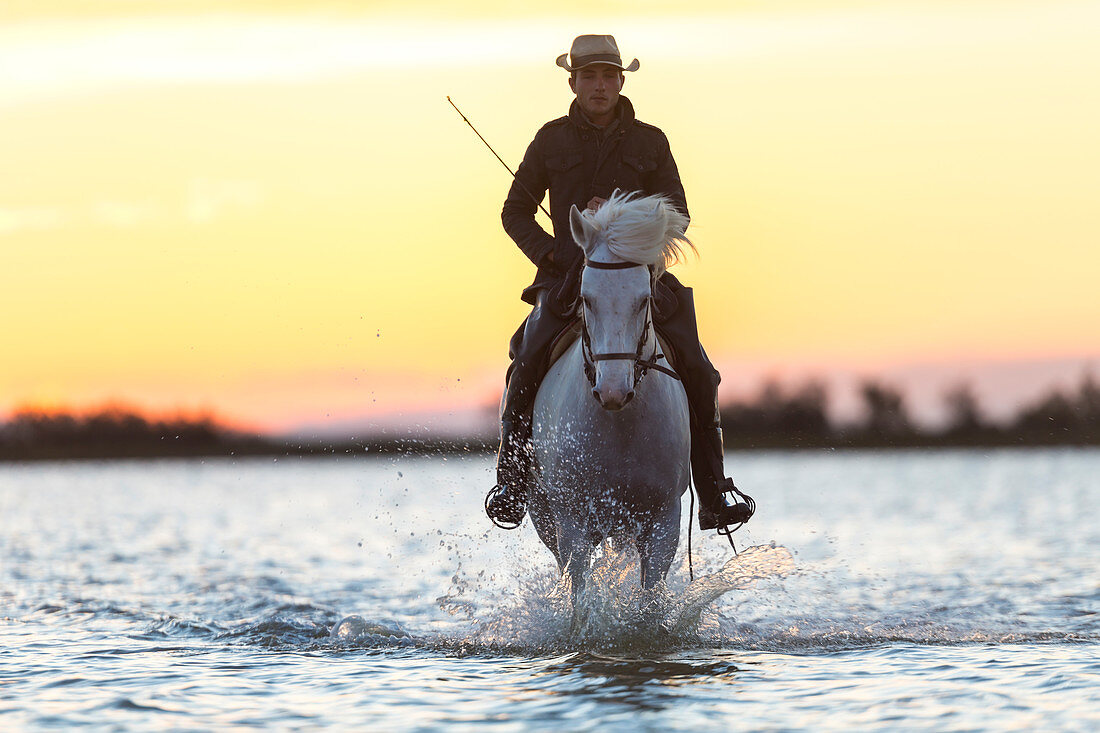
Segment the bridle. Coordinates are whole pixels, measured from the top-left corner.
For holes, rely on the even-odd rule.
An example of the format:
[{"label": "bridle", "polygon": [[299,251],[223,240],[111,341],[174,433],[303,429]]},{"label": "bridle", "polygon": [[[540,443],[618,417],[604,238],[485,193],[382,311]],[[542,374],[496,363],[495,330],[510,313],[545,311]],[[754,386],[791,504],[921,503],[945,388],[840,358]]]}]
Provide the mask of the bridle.
[{"label": "bridle", "polygon": [[[600,361],[621,360],[632,361],[634,365],[634,383],[635,387],[650,369],[658,371],[680,380],[679,375],[671,369],[656,363],[665,356],[659,352],[659,344],[653,344],[653,356],[649,359],[644,359],[642,355],[648,340],[652,324],[654,301],[652,292],[647,299],[645,323],[635,352],[611,352],[598,354],[593,352],[583,302],[580,306],[582,330],[582,353],[585,375],[591,387],[595,387],[596,375],[595,363]],[[630,262],[602,262],[585,259],[585,267],[607,270],[620,270],[648,266],[643,264]]]}]

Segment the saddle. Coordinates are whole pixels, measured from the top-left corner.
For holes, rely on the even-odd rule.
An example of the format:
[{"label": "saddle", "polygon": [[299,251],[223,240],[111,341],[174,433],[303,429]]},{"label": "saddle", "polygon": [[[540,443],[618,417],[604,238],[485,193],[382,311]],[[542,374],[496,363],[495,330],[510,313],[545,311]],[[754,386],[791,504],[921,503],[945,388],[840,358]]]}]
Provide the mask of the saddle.
[{"label": "saddle", "polygon": [[581,319],[578,317],[568,323],[554,338],[548,351],[546,365],[547,369],[563,356],[565,352],[574,342],[580,338],[581,330]]}]

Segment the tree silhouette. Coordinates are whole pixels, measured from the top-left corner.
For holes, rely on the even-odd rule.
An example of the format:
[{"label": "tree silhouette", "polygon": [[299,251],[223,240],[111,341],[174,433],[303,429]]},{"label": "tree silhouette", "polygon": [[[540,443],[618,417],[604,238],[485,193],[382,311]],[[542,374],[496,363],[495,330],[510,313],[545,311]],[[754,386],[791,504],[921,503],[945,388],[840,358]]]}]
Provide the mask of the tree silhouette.
[{"label": "tree silhouette", "polygon": [[865,417],[862,427],[867,438],[872,442],[898,442],[913,436],[913,427],[901,392],[895,388],[869,379],[860,386],[860,393],[865,407]]},{"label": "tree silhouette", "polygon": [[244,434],[220,425],[209,414],[187,419],[181,416],[157,420],[149,418],[129,408],[111,406],[80,415],[64,412],[47,412],[31,409],[18,410],[7,423],[0,426],[0,458],[17,459],[216,455],[220,454],[268,452],[280,445],[264,438]]},{"label": "tree silhouette", "polygon": [[1100,384],[1088,370],[1084,375],[1078,390],[1077,401],[1078,409],[1084,429],[1086,441],[1092,444],[1100,443]]},{"label": "tree silhouette", "polygon": [[947,407],[948,417],[946,429],[947,434],[964,435],[969,435],[983,430],[986,425],[986,421],[972,387],[969,383],[960,383],[947,390],[944,394],[944,401]]},{"label": "tree silhouette", "polygon": [[772,379],[765,382],[754,401],[729,403],[721,409],[722,424],[726,432],[728,445],[746,447],[821,446],[830,444],[832,439],[831,428],[827,415],[827,390],[821,382],[811,381],[790,392],[784,390],[776,380]]},{"label": "tree silhouette", "polygon": [[1021,442],[1036,444],[1094,445],[1100,443],[1100,386],[1090,372],[1085,372],[1075,393],[1066,394],[1056,389],[1051,390],[1034,403],[1026,406],[1019,412],[1010,429]]}]

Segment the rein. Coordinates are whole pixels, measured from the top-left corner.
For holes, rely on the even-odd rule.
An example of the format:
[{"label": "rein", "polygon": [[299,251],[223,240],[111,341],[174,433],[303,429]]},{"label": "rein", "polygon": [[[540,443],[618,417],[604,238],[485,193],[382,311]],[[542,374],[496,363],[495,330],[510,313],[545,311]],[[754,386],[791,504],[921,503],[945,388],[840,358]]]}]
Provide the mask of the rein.
[{"label": "rein", "polygon": [[[619,352],[593,353],[583,304],[581,308],[582,336],[582,353],[585,374],[590,386],[595,386],[595,364],[600,361],[621,360],[632,361],[635,367],[634,382],[635,387],[650,369],[664,373],[680,381],[680,376],[670,368],[660,365],[656,361],[666,358],[659,351],[659,345],[655,343],[653,356],[647,360],[642,357],[652,323],[653,300],[652,293],[647,301],[646,321],[635,353]],[[618,270],[649,266],[643,264],[630,262],[602,262],[585,259],[585,266],[595,269]]]}]

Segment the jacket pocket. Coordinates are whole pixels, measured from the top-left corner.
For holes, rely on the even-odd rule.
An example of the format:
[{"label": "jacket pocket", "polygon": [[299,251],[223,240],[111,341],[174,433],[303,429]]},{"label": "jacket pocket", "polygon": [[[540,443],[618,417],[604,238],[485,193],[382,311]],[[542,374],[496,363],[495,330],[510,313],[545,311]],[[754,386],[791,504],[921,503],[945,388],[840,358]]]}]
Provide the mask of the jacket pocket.
[{"label": "jacket pocket", "polygon": [[652,172],[656,170],[657,164],[656,160],[647,157],[624,154],[622,157],[623,163],[639,173],[641,176]]},{"label": "jacket pocket", "polygon": [[623,154],[621,160],[621,166],[616,176],[615,187],[630,192],[653,193],[648,189],[651,181],[651,176],[658,166],[654,159],[636,155]]},{"label": "jacket pocket", "polygon": [[581,152],[569,152],[546,157],[546,166],[548,171],[552,173],[559,173],[570,170],[580,164],[584,158]]}]

